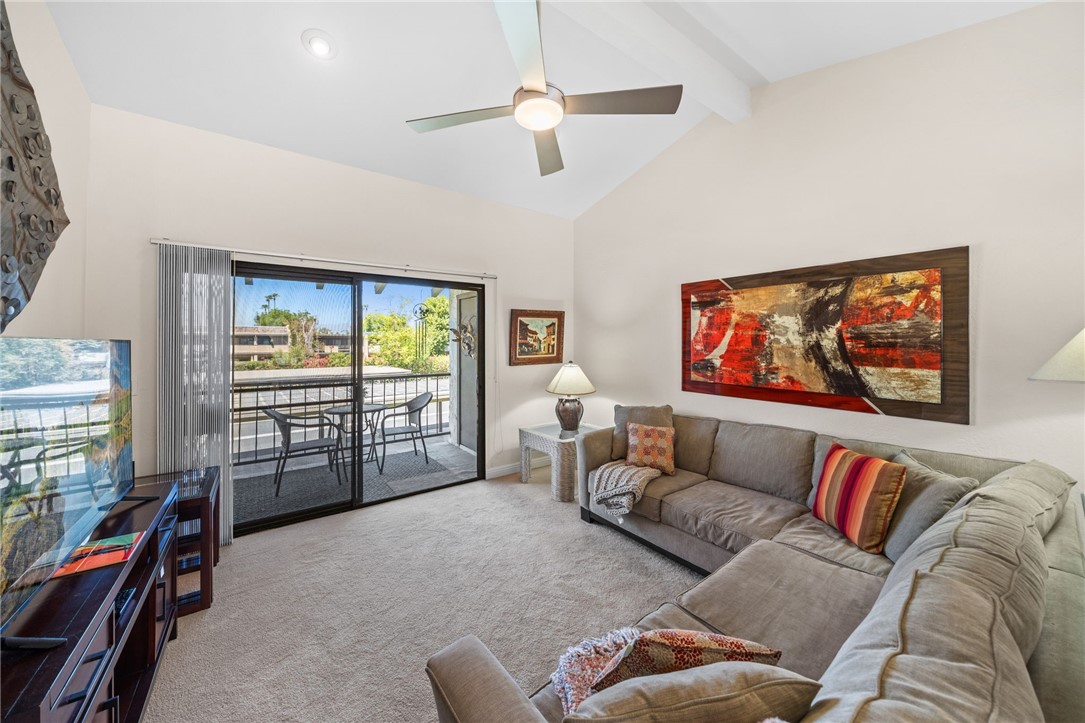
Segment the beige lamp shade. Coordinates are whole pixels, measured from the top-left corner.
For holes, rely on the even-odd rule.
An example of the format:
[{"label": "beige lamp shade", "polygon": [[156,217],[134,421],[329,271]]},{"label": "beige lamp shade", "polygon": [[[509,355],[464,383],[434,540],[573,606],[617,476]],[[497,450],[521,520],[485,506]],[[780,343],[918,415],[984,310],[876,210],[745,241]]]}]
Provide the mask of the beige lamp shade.
[{"label": "beige lamp shade", "polygon": [[546,389],[547,392],[565,397],[571,397],[587,395],[596,392],[595,388],[578,365],[572,362],[568,362],[561,367]]},{"label": "beige lamp shade", "polygon": [[1054,381],[1066,381],[1085,382],[1085,328],[1057,352],[1036,372],[1029,378],[1033,380]]}]

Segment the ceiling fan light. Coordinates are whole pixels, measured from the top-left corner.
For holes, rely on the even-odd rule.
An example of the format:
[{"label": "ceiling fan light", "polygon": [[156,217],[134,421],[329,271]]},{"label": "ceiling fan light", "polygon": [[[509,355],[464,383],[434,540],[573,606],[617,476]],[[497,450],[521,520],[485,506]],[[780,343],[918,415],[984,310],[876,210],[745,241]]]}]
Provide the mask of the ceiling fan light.
[{"label": "ceiling fan light", "polygon": [[518,124],[531,131],[539,131],[551,129],[558,125],[564,117],[564,111],[561,105],[552,99],[541,97],[527,99],[521,102],[514,111],[514,117]]}]

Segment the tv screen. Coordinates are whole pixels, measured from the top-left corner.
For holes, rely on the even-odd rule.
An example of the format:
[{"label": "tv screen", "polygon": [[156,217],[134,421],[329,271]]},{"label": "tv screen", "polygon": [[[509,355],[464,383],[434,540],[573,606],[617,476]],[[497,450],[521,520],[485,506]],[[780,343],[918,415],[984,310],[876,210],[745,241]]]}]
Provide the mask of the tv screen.
[{"label": "tv screen", "polygon": [[131,374],[130,341],[40,339],[0,336],[0,559],[0,630],[6,625],[76,546],[84,542],[116,501],[123,497],[133,485]]}]

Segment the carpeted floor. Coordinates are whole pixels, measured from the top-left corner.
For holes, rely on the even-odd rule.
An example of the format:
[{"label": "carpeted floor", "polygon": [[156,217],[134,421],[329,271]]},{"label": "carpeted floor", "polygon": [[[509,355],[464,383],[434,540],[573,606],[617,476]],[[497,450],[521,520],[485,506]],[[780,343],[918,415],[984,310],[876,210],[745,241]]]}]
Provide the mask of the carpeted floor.
[{"label": "carpeted floor", "polygon": [[541,468],[525,486],[509,478],[471,483],[244,537],[224,549],[216,571],[214,607],[180,619],[179,638],[168,645],[145,720],[152,723],[200,721],[435,721],[436,713],[423,665],[428,656],[464,634],[480,636],[528,693],[543,684],[566,646],[634,621],[697,582],[699,576],[610,529],[581,522],[577,503],[557,503],[549,497],[549,469]]}]

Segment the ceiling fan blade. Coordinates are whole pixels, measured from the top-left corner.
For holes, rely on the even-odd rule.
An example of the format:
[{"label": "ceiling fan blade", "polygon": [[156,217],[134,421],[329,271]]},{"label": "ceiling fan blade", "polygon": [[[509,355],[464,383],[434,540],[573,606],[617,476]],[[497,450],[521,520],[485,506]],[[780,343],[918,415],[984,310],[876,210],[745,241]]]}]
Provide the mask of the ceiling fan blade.
[{"label": "ceiling fan blade", "polygon": [[541,176],[546,176],[561,170],[564,168],[555,130],[552,128],[547,130],[533,132]]},{"label": "ceiling fan blade", "polygon": [[495,8],[524,90],[547,93],[542,50],[538,6],[536,0],[494,0]]},{"label": "ceiling fan blade", "polygon": [[674,114],[680,103],[683,89],[682,85],[657,87],[564,96],[565,114]]},{"label": "ceiling fan blade", "polygon": [[451,127],[459,125],[512,115],[514,110],[512,105],[467,111],[417,119],[407,121],[408,126],[420,133]]}]

